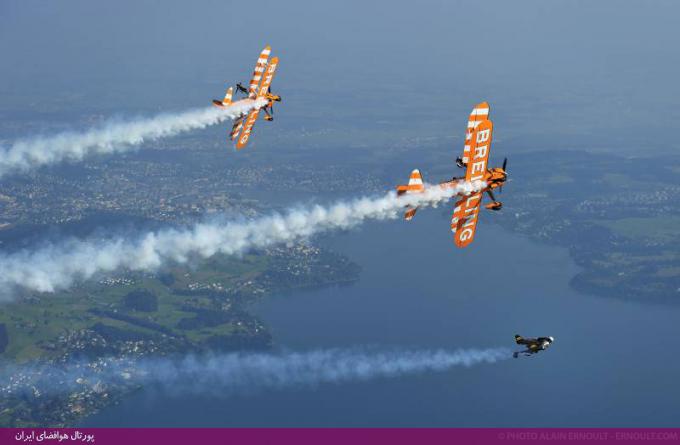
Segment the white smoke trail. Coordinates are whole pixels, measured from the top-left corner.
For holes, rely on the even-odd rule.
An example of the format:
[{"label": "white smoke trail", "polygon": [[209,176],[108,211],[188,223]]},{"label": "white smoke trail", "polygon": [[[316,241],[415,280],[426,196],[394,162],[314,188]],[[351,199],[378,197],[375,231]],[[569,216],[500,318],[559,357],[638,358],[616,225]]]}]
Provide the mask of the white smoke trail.
[{"label": "white smoke trail", "polygon": [[46,394],[75,390],[87,385],[157,385],[178,392],[227,394],[246,391],[358,381],[394,377],[424,372],[441,372],[457,367],[469,367],[486,363],[494,363],[512,357],[512,352],[506,348],[490,349],[420,350],[329,349],[306,352],[262,353],[233,353],[218,355],[188,356],[182,359],[160,358],[127,359],[123,358],[99,359],[93,362],[72,362],[60,365],[5,367],[0,374],[0,392],[9,395],[36,388]]},{"label": "white smoke trail", "polygon": [[235,103],[226,109],[212,108],[198,109],[176,114],[162,114],[154,117],[123,123],[108,123],[99,128],[80,133],[74,132],[67,132],[48,137],[38,137],[20,140],[6,148],[0,146],[0,178],[8,173],[26,171],[34,168],[67,160],[81,160],[91,154],[106,154],[126,151],[147,141],[173,136],[183,132],[204,128],[246,114],[253,109],[267,104],[265,99],[246,99]]},{"label": "white smoke trail", "polygon": [[67,288],[77,281],[90,279],[94,276],[126,269],[133,271],[154,271],[169,263],[184,263],[197,258],[209,258],[216,254],[237,255],[252,249],[262,248],[281,243],[288,243],[323,232],[353,227],[367,220],[378,220],[396,217],[403,210],[405,205],[422,206],[435,205],[457,195],[466,195],[482,189],[485,183],[479,181],[472,183],[462,183],[455,187],[443,189],[437,186],[428,186],[424,193],[398,197],[393,191],[379,198],[362,198],[325,207],[319,205],[291,210],[284,214],[275,214],[244,222],[220,222],[200,223],[186,229],[167,229],[148,233],[134,240],[118,238],[100,240],[84,239],[71,239],[58,244],[51,244],[34,251],[24,250],[0,256],[0,296],[9,297],[18,289],[48,292]]},{"label": "white smoke trail", "polygon": [[164,360],[150,364],[148,370],[141,368],[146,378],[153,382],[177,386],[194,392],[202,389],[220,387],[224,390],[236,391],[242,388],[279,388],[293,386],[310,386],[326,383],[339,383],[353,381],[364,381],[377,378],[394,377],[423,372],[439,372],[460,366],[469,367],[484,363],[493,363],[511,357],[511,352],[504,348],[490,349],[472,349],[451,351],[441,350],[399,350],[385,351],[342,349],[320,350],[302,353],[285,353],[280,355],[264,354],[235,354],[201,357],[190,356],[178,362]]}]

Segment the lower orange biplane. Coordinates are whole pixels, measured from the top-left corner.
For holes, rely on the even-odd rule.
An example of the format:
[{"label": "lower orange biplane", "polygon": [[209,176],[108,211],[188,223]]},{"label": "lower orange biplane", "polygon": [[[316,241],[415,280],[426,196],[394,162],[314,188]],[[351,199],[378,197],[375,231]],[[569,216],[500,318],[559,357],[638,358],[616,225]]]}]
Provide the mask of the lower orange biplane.
[{"label": "lower orange biplane", "polygon": [[[468,195],[462,196],[456,203],[451,222],[451,229],[454,234],[455,244],[459,247],[465,247],[473,241],[483,194],[487,193],[492,202],[484,206],[490,210],[498,210],[502,209],[502,203],[496,200],[492,190],[503,186],[507,179],[507,157],[504,161],[502,167],[488,168],[488,162],[492,138],[493,124],[488,118],[489,112],[489,105],[486,101],[476,105],[469,117],[465,141],[465,145],[462,158],[457,158],[456,163],[458,167],[467,169],[465,177],[455,177],[438,185],[443,188],[454,188],[466,182],[471,183],[481,180],[484,184],[483,188]],[[398,195],[420,193],[425,192],[425,186],[420,171],[416,169],[412,171],[408,185],[398,185],[397,190]],[[419,207],[408,207],[404,217],[407,220],[413,219]]]},{"label": "lower orange biplane", "polygon": [[225,109],[237,103],[250,103],[254,104],[260,99],[266,99],[266,103],[255,108],[235,120],[230,135],[230,141],[236,141],[236,148],[239,150],[245,147],[250,137],[254,125],[261,110],[265,113],[264,120],[273,121],[274,102],[281,102],[281,96],[271,93],[271,84],[279,61],[278,57],[269,58],[271,51],[270,46],[266,46],[258,58],[248,89],[239,83],[236,85],[237,93],[241,92],[248,96],[238,101],[233,101],[234,87],[228,87],[224,100],[212,100],[215,106]]}]

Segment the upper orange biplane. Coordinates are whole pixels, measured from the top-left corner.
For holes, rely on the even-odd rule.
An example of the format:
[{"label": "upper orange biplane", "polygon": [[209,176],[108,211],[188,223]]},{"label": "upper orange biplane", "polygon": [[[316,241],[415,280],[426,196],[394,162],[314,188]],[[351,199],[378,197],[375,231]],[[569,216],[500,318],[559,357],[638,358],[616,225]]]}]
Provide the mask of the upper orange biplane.
[{"label": "upper orange biplane", "polygon": [[[231,141],[236,140],[236,148],[240,150],[245,147],[250,137],[252,130],[261,110],[265,112],[265,120],[273,121],[273,103],[281,101],[281,97],[270,92],[271,84],[279,61],[278,57],[269,58],[271,51],[270,46],[265,46],[258,59],[249,85],[247,89],[239,83],[236,86],[237,92],[243,92],[247,97],[236,102],[232,100],[234,89],[229,87],[223,100],[213,100],[214,105],[221,108],[227,108],[236,103],[244,103],[248,102],[254,104],[259,100],[264,103],[251,110],[247,115],[243,115],[235,120],[230,136]],[[266,102],[260,100],[266,98]]]},{"label": "upper orange biplane", "polygon": [[[456,203],[451,222],[451,227],[455,240],[455,244],[459,247],[465,247],[473,241],[483,194],[487,193],[492,202],[484,206],[490,210],[500,210],[503,204],[496,200],[492,190],[503,186],[507,178],[506,168],[507,164],[507,157],[504,161],[502,167],[488,168],[488,162],[492,138],[493,124],[488,118],[489,112],[489,105],[486,101],[476,105],[469,117],[465,140],[465,145],[462,158],[457,158],[456,163],[460,168],[466,168],[466,177],[459,178],[455,177],[438,185],[443,188],[454,188],[466,182],[471,183],[478,181],[483,183],[482,188],[475,192],[461,197]],[[408,185],[398,185],[397,190],[398,195],[425,192],[425,185],[418,169],[412,171]],[[412,219],[418,208],[414,207],[409,207],[404,216],[406,220]]]}]

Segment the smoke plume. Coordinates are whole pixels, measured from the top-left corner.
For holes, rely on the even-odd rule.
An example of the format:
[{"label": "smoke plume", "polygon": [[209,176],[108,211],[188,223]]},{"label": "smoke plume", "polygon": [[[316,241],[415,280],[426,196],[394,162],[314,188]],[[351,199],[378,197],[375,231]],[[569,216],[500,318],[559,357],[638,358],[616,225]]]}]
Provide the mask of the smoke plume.
[{"label": "smoke plume", "polygon": [[237,255],[253,249],[263,248],[280,243],[290,243],[317,234],[334,230],[351,228],[368,220],[379,220],[397,217],[406,206],[424,206],[435,205],[457,195],[465,195],[483,189],[484,183],[479,181],[472,183],[462,183],[453,188],[427,187],[425,193],[399,196],[392,192],[377,198],[366,197],[327,206],[316,205],[305,208],[294,208],[282,214],[277,213],[247,221],[215,221],[199,223],[185,229],[167,229],[151,232],[132,238],[79,239],[71,238],[56,244],[49,244],[35,250],[26,249],[11,253],[0,255],[0,295],[6,299],[19,289],[32,291],[49,292],[67,288],[79,281],[87,280],[93,277],[125,270],[134,271],[155,271],[168,264],[180,264],[211,257],[216,254]]},{"label": "smoke plume", "polygon": [[266,103],[266,99],[248,100],[238,101],[226,109],[212,108],[198,109],[176,114],[162,114],[155,117],[122,123],[109,123],[95,129],[80,133],[76,132],[66,132],[47,137],[37,137],[19,140],[8,147],[0,147],[0,177],[13,172],[23,172],[46,165],[53,164],[68,160],[79,161],[89,155],[114,153],[127,151],[145,142],[176,135],[183,132],[204,128],[230,119],[234,119]]},{"label": "smoke plume", "polygon": [[5,367],[0,375],[0,392],[9,395],[36,390],[47,395],[92,387],[97,391],[103,391],[110,385],[125,387],[130,385],[159,386],[174,392],[229,394],[255,390],[313,386],[328,383],[338,383],[394,377],[424,372],[441,372],[457,367],[470,367],[485,363],[494,363],[511,357],[512,352],[506,348],[443,350],[364,349],[332,349],[303,352],[261,353],[233,353],[218,355],[187,356],[179,359],[165,358],[100,358],[93,362],[79,361],[39,366],[15,365]]}]

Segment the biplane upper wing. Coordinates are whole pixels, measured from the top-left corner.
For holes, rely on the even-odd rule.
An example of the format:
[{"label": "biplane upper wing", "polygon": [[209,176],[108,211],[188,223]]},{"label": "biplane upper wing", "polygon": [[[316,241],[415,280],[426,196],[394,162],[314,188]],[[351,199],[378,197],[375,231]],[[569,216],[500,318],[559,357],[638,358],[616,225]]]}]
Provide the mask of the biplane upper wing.
[{"label": "biplane upper wing", "polygon": [[278,65],[279,60],[278,57],[273,57],[269,63],[266,67],[261,85],[258,92],[257,97],[262,97],[266,95],[269,91],[275,73]]},{"label": "biplane upper wing", "polygon": [[470,134],[469,138],[466,142],[466,148],[469,147],[468,152],[468,159],[465,179],[469,182],[478,180],[482,180],[487,170],[493,130],[493,123],[489,120],[484,120],[479,122]]},{"label": "biplane upper wing", "polygon": [[245,123],[243,126],[243,130],[237,140],[236,148],[239,150],[245,147],[248,141],[254,125],[260,113],[260,109],[254,109],[249,113],[245,119]]},{"label": "biplane upper wing", "polygon": [[[493,124],[488,118],[489,109],[488,104],[484,102],[475,106],[469,118],[463,160],[467,165],[465,180],[469,182],[483,180],[486,173],[492,138]],[[454,233],[455,244],[459,247],[465,247],[473,241],[482,200],[483,192],[479,191],[462,198],[456,203],[451,222],[451,228]]]},{"label": "biplane upper wing", "polygon": [[268,44],[262,51],[258,59],[250,82],[249,89],[249,98],[254,98],[257,96],[258,88],[260,84],[262,77],[263,73],[265,70],[269,56],[271,52],[271,48]]},{"label": "biplane upper wing", "polygon": [[478,125],[483,121],[488,119],[490,108],[488,102],[483,102],[476,105],[475,106],[469,116],[466,132],[465,141],[465,145],[462,160],[466,165],[470,159],[470,152],[471,148],[469,142],[472,134]]},{"label": "biplane upper wing", "polygon": [[[262,78],[261,85],[257,91],[257,98],[260,98],[266,95],[271,85],[278,63],[278,57],[273,57],[262,74]],[[259,115],[260,109],[257,109],[250,112],[247,117],[243,126],[243,130],[237,140],[236,148],[240,150],[245,147],[248,141],[254,125]]]}]

